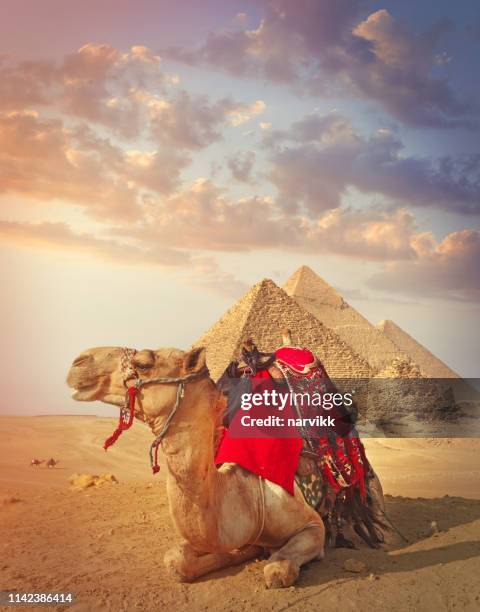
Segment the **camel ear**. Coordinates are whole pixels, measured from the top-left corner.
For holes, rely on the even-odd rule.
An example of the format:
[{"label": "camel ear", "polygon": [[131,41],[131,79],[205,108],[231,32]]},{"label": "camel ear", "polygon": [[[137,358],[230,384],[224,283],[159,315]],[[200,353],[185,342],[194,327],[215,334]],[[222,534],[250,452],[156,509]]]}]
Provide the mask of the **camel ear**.
[{"label": "camel ear", "polygon": [[206,351],[205,347],[198,347],[191,350],[184,355],[183,362],[183,368],[185,373],[188,374],[196,372],[202,369],[206,364]]}]

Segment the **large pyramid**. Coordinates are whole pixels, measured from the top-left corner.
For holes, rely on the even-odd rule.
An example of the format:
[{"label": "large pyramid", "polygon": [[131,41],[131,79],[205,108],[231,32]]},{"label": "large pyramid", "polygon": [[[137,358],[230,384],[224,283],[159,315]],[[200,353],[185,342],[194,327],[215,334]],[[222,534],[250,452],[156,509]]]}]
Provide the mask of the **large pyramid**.
[{"label": "large pyramid", "polygon": [[331,329],[369,363],[374,372],[379,372],[389,367],[393,361],[410,362],[410,357],[403,352],[401,348],[366,319],[345,301],[341,295],[307,266],[301,266],[287,281],[283,287],[286,292],[302,307]]},{"label": "large pyramid", "polygon": [[217,322],[195,342],[194,346],[205,346],[207,350],[207,364],[214,379],[219,378],[229,363],[240,354],[242,342],[251,337],[262,351],[273,351],[282,344],[282,330],[289,328],[292,333],[293,343],[307,346],[317,355],[333,378],[369,378],[372,374],[372,370],[368,363],[334,332],[303,308],[272,281],[266,278],[255,285],[222,316]]},{"label": "large pyramid", "polygon": [[459,378],[459,375],[450,368],[402,329],[390,320],[384,320],[379,323],[377,327],[386,337],[398,347],[398,349],[411,358],[420,368],[423,374],[428,377],[440,379],[445,378]]}]

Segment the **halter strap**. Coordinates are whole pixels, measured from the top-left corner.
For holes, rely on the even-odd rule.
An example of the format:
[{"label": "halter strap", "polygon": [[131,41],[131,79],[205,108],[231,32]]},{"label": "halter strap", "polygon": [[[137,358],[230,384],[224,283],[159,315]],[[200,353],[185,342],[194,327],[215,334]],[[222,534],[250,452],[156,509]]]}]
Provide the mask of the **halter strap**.
[{"label": "halter strap", "polygon": [[119,421],[117,427],[111,436],[106,439],[103,446],[106,451],[110,445],[114,444],[123,432],[131,427],[134,417],[136,395],[141,387],[151,384],[178,384],[175,403],[167,417],[160,432],[151,445],[149,453],[153,474],[157,473],[160,469],[158,462],[158,448],[163,438],[167,432],[174,416],[178,409],[185,392],[185,385],[189,382],[202,378],[209,375],[209,371],[207,366],[203,366],[199,371],[179,377],[160,377],[148,379],[140,379],[132,364],[132,359],[136,352],[135,349],[124,348],[121,357],[121,369],[124,385],[127,386],[128,380],[134,379],[133,385],[127,388],[125,398],[125,403],[120,412]]},{"label": "halter strap", "polygon": [[161,377],[149,379],[143,379],[137,378],[135,381],[135,386],[137,389],[147,384],[184,384],[205,376],[209,374],[208,366],[203,366],[199,371],[180,377]]},{"label": "halter strap", "polygon": [[208,368],[205,365],[202,369],[195,373],[178,378],[165,377],[141,381],[142,385],[151,383],[156,384],[178,384],[175,403],[165,421],[160,432],[152,443],[149,452],[150,464],[154,475],[160,471],[158,463],[158,449],[164,437],[168,430],[172,420],[178,409],[182,398],[184,397],[186,383],[199,379],[209,374]]}]

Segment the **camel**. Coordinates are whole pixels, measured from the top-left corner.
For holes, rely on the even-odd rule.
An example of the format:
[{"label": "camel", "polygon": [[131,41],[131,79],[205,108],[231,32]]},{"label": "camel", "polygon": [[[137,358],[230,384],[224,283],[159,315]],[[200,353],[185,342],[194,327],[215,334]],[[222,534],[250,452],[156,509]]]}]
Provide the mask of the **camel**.
[{"label": "camel", "polygon": [[[290,587],[299,576],[300,567],[307,562],[324,557],[325,528],[321,516],[305,502],[299,488],[293,497],[279,486],[247,471],[235,464],[225,464],[218,468],[214,464],[216,438],[225,408],[225,398],[208,375],[205,349],[201,347],[186,352],[176,349],[143,350],[129,353],[128,375],[125,371],[125,350],[121,348],[103,347],[86,350],[74,360],[67,377],[67,384],[74,389],[73,398],[79,401],[101,401],[121,407],[125,406],[125,387],[133,387],[135,376],[145,383],[138,388],[134,416],[149,425],[155,436],[162,435],[161,446],[167,464],[167,491],[171,517],[183,542],[166,552],[164,562],[169,574],[178,581],[189,582],[212,571],[236,565],[259,556],[267,549],[272,553],[264,567],[264,577],[267,588]],[[180,389],[180,380],[185,377],[190,380]],[[376,494],[382,496],[381,487]]]},{"label": "camel", "polygon": [[58,463],[61,461],[57,460],[53,459],[55,458],[50,458],[47,462],[46,464],[47,468],[55,468]]},{"label": "camel", "polygon": [[45,462],[45,460],[40,460],[36,458],[33,458],[30,463],[30,467],[37,467],[41,465],[41,464]]}]

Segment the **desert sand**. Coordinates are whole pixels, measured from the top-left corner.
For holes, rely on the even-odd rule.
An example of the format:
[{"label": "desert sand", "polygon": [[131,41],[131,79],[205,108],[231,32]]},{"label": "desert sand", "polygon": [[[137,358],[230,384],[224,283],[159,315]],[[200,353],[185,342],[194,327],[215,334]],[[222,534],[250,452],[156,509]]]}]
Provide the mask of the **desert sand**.
[{"label": "desert sand", "polygon": [[[158,476],[151,475],[147,457],[152,434],[138,422],[106,454],[101,447],[104,439],[114,430],[115,420],[84,416],[0,417],[0,589],[28,591],[70,590],[77,594],[76,603],[67,609],[77,610],[288,610],[480,610],[480,441],[476,439],[438,440],[412,439],[373,439],[365,441],[369,458],[379,474],[385,490],[388,513],[408,541],[380,550],[328,550],[324,561],[307,564],[295,588],[268,591],[264,585],[261,560],[212,574],[192,584],[176,584],[164,571],[162,560],[165,550],[177,541],[169,514],[165,486],[165,465]],[[73,473],[114,474],[119,482],[77,491],[70,490],[68,479]],[[29,467],[31,457],[46,459],[52,456],[61,460],[55,469]],[[362,560],[367,569],[355,575],[342,567],[347,558]],[[438,532],[432,532],[431,521],[436,521]]]}]

